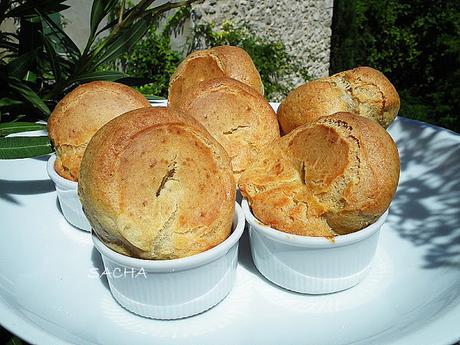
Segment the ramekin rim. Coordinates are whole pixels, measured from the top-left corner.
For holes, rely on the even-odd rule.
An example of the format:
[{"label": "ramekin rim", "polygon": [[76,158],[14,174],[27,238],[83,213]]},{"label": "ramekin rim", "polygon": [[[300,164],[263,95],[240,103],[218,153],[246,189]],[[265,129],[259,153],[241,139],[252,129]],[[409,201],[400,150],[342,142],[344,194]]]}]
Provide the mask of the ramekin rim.
[{"label": "ramekin rim", "polygon": [[337,235],[333,241],[324,237],[305,236],[292,234],[278,230],[262,223],[254,216],[249,206],[247,199],[243,198],[242,200],[241,207],[245,217],[248,222],[255,230],[276,241],[295,246],[318,248],[327,248],[338,247],[352,244],[366,239],[379,230],[383,225],[388,215],[389,208],[373,223],[366,227],[358,231],[343,235]]},{"label": "ramekin rim", "polygon": [[97,236],[93,231],[91,232],[93,242],[95,247],[101,255],[118,264],[125,267],[142,269],[153,272],[162,272],[181,271],[201,266],[213,261],[223,256],[238,242],[242,235],[245,227],[245,218],[241,208],[236,201],[233,219],[236,219],[236,225],[232,224],[233,230],[229,236],[224,241],[212,248],[200,253],[190,256],[182,258],[166,260],[153,260],[134,258],[116,252],[105,245]]},{"label": "ramekin rim", "polygon": [[54,153],[50,155],[50,157],[47,162],[47,171],[48,175],[55,184],[60,185],[66,188],[67,189],[73,189],[77,190],[78,186],[78,182],[72,181],[65,178],[59,175],[56,171],[54,167],[56,159],[57,158],[55,153]]}]

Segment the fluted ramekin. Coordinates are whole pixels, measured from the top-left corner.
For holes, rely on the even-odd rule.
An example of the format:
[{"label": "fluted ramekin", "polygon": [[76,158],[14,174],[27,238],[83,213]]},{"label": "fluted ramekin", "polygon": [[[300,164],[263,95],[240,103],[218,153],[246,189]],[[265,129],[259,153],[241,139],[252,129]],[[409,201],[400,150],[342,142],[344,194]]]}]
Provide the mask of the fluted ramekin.
[{"label": "fluted ramekin", "polygon": [[254,217],[247,201],[243,198],[242,205],[243,212],[249,224],[250,243],[252,256],[257,269],[270,281],[284,288],[301,293],[314,294],[322,294],[335,292],[347,289],[361,282],[368,272],[376,252],[380,230],[388,215],[388,210],[374,223],[359,231],[349,234],[336,236],[333,241],[322,237],[299,236],[277,230],[263,224]]},{"label": "fluted ramekin", "polygon": [[129,257],[118,253],[110,249],[92,232],[92,238],[95,246],[102,256],[105,271],[113,297],[126,309],[141,316],[157,319],[176,319],[191,316],[205,311],[216,305],[228,295],[234,284],[238,259],[238,242],[244,230],[245,220],[240,206],[235,202],[235,209],[232,232],[228,238],[218,245],[204,252],[189,257],[167,260],[146,260]]},{"label": "fluted ramekin", "polygon": [[91,226],[83,212],[81,203],[78,194],[78,183],[64,178],[57,173],[54,167],[56,159],[56,155],[52,153],[47,163],[47,172],[52,181],[54,182],[60,206],[63,214],[65,218],[69,223],[78,228],[85,231],[91,231]]}]

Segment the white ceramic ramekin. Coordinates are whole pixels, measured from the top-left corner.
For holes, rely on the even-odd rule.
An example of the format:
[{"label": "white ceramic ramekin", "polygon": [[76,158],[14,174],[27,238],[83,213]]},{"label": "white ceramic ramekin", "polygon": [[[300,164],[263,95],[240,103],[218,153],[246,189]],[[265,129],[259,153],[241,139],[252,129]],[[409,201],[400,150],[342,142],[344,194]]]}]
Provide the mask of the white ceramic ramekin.
[{"label": "white ceramic ramekin", "polygon": [[63,214],[65,218],[69,223],[78,228],[87,231],[91,231],[91,226],[83,212],[81,203],[78,194],[78,183],[61,177],[55,170],[54,166],[56,159],[56,155],[52,153],[47,163],[47,171],[50,178],[54,182],[60,206]]},{"label": "white ceramic ramekin", "polygon": [[242,208],[249,225],[251,250],[254,262],[258,270],[270,281],[284,288],[301,293],[316,294],[332,293],[350,288],[363,280],[370,267],[376,251],[380,230],[388,215],[388,210],[373,224],[359,231],[345,235],[336,236],[334,241],[321,237],[313,237],[294,235],[277,230],[263,224],[256,219],[250,209],[247,200],[243,199]]},{"label": "white ceramic ramekin", "polygon": [[146,260],[129,257],[118,253],[107,247],[93,232],[92,237],[95,246],[102,256],[105,271],[113,297],[126,309],[142,316],[158,319],[176,319],[191,316],[207,310],[214,306],[226,297],[233,287],[238,259],[238,242],[244,230],[245,221],[243,213],[239,205],[235,202],[235,210],[233,222],[233,231],[227,239],[218,245],[204,252],[189,257],[167,260]]}]

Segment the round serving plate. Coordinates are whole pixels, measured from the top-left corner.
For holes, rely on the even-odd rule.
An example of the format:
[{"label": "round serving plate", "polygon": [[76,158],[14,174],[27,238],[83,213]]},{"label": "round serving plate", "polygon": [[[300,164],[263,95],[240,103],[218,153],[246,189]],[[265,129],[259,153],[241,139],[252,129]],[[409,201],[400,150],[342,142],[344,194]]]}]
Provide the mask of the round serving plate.
[{"label": "round serving plate", "polygon": [[460,136],[447,130],[399,117],[388,131],[397,143],[401,157],[401,178],[396,197],[391,207],[388,219],[381,232],[381,239],[371,270],[363,282],[345,291],[326,295],[305,295],[291,292],[268,282],[256,269],[251,258],[247,231],[240,241],[239,264],[234,288],[222,302],[207,312],[188,318],[170,321],[152,320],[135,315],[122,308],[111,296],[100,255],[93,247],[90,234],[73,227],[64,219],[58,206],[55,189],[46,172],[46,158],[0,161],[0,324],[30,343],[47,344],[278,344],[451,344],[460,339]]}]

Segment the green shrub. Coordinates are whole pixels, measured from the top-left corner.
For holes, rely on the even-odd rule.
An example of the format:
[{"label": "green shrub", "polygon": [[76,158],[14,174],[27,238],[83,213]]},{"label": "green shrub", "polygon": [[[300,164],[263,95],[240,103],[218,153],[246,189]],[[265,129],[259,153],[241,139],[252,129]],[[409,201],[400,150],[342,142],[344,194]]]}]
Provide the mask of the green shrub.
[{"label": "green shrub", "polygon": [[[188,48],[184,55],[194,50],[221,45],[230,45],[239,46],[246,50],[253,60],[260,74],[265,90],[266,97],[271,100],[278,100],[286,95],[294,86],[293,77],[302,80],[309,79],[305,69],[301,67],[299,63],[287,53],[286,48],[282,42],[273,42],[253,35],[247,27],[237,28],[231,22],[227,21],[218,28],[213,24],[208,23],[196,25],[188,43]],[[184,23],[186,19],[190,18],[190,7],[184,6],[168,19],[161,33],[155,27],[151,27],[145,37],[134,46],[129,53],[124,54],[117,63],[124,73],[142,79],[137,81],[137,85],[146,83],[137,88],[145,94],[167,97],[168,83],[171,76],[174,72],[181,59],[181,54],[172,50],[170,46],[170,33],[176,33]]]},{"label": "green shrub", "polygon": [[197,25],[194,30],[194,35],[193,42],[191,46],[192,50],[202,46],[209,47],[224,45],[232,45],[241,47],[250,55],[261,76],[262,81],[264,85],[266,98],[270,100],[278,100],[284,96],[294,87],[294,83],[291,81],[293,77],[303,80],[310,79],[305,68],[301,67],[299,62],[290,55],[288,53],[284,44],[279,41],[272,41],[256,36],[245,26],[239,28],[234,26],[230,21],[226,21],[217,29],[214,24],[207,23]]},{"label": "green shrub", "polygon": [[374,0],[335,0],[331,54],[331,74],[360,65],[369,65],[382,71],[393,82],[401,97],[401,115],[440,125],[460,132],[459,110],[460,106],[460,22],[460,2],[452,0],[447,1],[399,0],[382,1]]},{"label": "green shrub", "polygon": [[[9,159],[31,157],[49,153],[53,150],[51,142],[47,136],[33,137],[6,137],[7,135],[44,127],[33,123],[37,120],[46,120],[57,102],[67,93],[79,84],[96,80],[119,80],[128,76],[117,70],[101,67],[112,64],[142,38],[151,25],[155,24],[165,11],[190,3],[193,0],[187,0],[154,4],[154,0],[144,0],[126,9],[124,0],[120,11],[113,13],[119,2],[94,0],[91,7],[90,30],[83,52],[63,29],[60,20],[62,11],[68,8],[64,0],[21,0],[21,1],[0,1],[0,24],[8,19],[20,23],[18,32],[0,32],[0,81],[3,85],[0,89],[0,159]],[[107,25],[100,25],[105,18],[109,19]],[[169,60],[163,57],[162,62]]]},{"label": "green shrub", "polygon": [[154,95],[163,97],[167,97],[168,85],[171,76],[174,72],[181,59],[180,55],[171,49],[169,36],[164,35],[157,32],[155,27],[151,27],[145,36],[133,47],[129,53],[125,53],[120,59],[120,63],[122,67],[123,72],[136,78],[144,79],[147,83],[139,87],[140,91],[147,95]]},{"label": "green shrub", "polygon": [[[266,40],[253,34],[246,26],[236,27],[229,21],[224,22],[218,29],[213,23],[203,23],[194,26],[192,34],[188,39],[184,53],[171,50],[170,39],[171,34],[177,35],[191,16],[191,6],[183,6],[167,19],[162,30],[158,30],[156,26],[149,28],[147,34],[115,63],[105,66],[101,69],[111,69],[115,67],[134,78],[133,82],[142,93],[153,96],[167,97],[169,80],[183,57],[194,50],[207,48],[220,45],[230,45],[239,46],[246,50],[253,60],[260,74],[265,90],[265,96],[271,100],[278,100],[282,98],[294,87],[293,78],[297,81],[309,80],[305,69],[291,56],[287,52],[283,42]],[[121,10],[117,6],[113,13],[117,13]]]},{"label": "green shrub", "polygon": [[[102,66],[100,70],[111,69],[117,69],[130,76],[126,82],[147,96],[165,98],[167,97],[169,80],[182,59],[181,54],[171,49],[171,45],[170,34],[176,34],[184,24],[185,20],[190,17],[190,5],[185,5],[176,10],[174,14],[166,19],[165,24],[162,30],[158,29],[159,24],[158,20],[150,26],[144,37],[135,44],[130,50],[126,52],[116,61]],[[119,3],[115,7],[111,13],[111,17],[115,17],[119,12],[124,10],[119,6],[124,6],[129,8],[133,6],[133,2],[129,0],[125,4]]]}]

